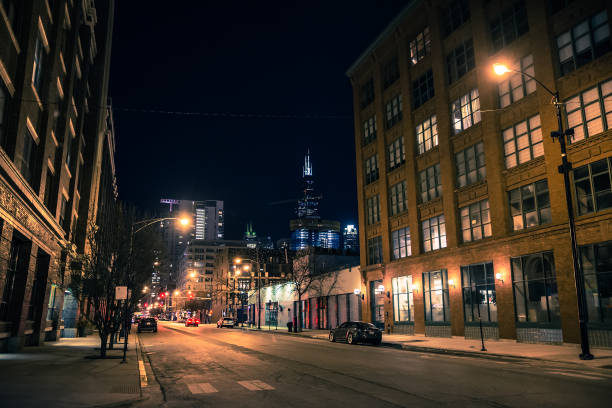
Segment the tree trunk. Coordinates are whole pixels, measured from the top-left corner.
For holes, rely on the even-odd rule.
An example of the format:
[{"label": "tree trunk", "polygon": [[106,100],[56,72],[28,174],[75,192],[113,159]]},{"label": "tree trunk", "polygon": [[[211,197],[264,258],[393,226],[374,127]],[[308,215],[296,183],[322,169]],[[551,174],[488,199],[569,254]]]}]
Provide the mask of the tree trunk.
[{"label": "tree trunk", "polygon": [[100,333],[101,344],[100,347],[100,358],[105,358],[106,356],[107,345],[108,335],[107,333]]},{"label": "tree trunk", "polygon": [[302,330],[302,308],[301,295],[302,294],[298,293],[298,308],[297,327],[297,332],[301,332]]}]

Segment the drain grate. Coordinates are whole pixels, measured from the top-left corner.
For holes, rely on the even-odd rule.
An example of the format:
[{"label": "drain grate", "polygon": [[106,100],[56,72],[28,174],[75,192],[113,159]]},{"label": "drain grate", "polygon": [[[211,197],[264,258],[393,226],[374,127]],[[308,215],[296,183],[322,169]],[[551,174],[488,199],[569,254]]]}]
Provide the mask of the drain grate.
[{"label": "drain grate", "polygon": [[112,387],[110,392],[113,393],[136,394],[140,392],[140,388],[138,384],[120,384],[122,385],[117,385]]}]

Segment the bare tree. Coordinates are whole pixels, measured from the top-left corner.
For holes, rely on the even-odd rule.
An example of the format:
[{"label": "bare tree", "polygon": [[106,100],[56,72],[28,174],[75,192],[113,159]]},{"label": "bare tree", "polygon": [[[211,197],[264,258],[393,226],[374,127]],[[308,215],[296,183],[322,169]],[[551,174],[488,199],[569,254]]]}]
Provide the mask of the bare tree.
[{"label": "bare tree", "polygon": [[293,270],[291,274],[287,276],[287,281],[291,286],[292,293],[296,294],[298,303],[296,331],[302,331],[303,325],[302,316],[303,312],[302,303],[302,297],[310,291],[316,283],[318,278],[316,268],[316,261],[314,249],[310,247],[297,252],[293,261]]}]

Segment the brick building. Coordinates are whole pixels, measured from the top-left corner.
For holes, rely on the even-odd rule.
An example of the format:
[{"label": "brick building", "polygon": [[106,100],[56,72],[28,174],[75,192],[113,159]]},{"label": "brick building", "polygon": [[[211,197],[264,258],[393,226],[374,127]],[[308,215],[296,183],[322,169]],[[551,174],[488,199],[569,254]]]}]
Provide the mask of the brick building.
[{"label": "brick building", "polygon": [[479,336],[478,321],[482,320],[487,337],[531,342],[579,342],[577,305],[563,176],[557,171],[561,161],[559,145],[549,135],[558,128],[550,93],[527,76],[511,73],[500,76],[493,74],[493,63],[502,63],[533,76],[554,91],[558,91],[563,105],[565,127],[574,128],[574,137],[567,151],[573,170],[571,188],[575,211],[580,260],[585,276],[590,342],[594,345],[612,346],[612,60],[609,19],[612,5],[604,1],[532,1],[412,1],[346,72],[353,85],[362,276],[367,301],[362,316],[394,332],[421,333],[430,336]]},{"label": "brick building", "polygon": [[[116,198],[116,188],[114,170],[114,137],[111,111],[107,99],[113,12],[113,1],[39,0],[2,0],[0,4],[0,289],[0,350],[18,350],[25,345],[35,345],[58,338],[65,324],[74,326],[76,307],[67,287],[70,270],[79,266],[73,259],[86,250],[85,233],[88,221],[97,219],[100,203]],[[65,306],[69,309],[64,321]]]}]

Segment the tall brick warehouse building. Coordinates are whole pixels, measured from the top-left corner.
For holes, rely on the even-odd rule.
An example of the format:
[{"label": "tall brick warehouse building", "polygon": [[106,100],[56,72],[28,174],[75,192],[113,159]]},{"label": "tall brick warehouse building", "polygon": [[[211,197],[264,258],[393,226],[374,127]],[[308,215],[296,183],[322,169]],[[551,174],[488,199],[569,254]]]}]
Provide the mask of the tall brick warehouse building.
[{"label": "tall brick warehouse building", "polygon": [[75,327],[76,303],[67,286],[71,269],[79,266],[73,260],[86,250],[85,231],[89,220],[96,220],[100,204],[116,198],[114,167],[114,132],[107,94],[114,1],[72,0],[1,0],[0,5],[0,351],[18,350],[25,345],[38,345],[44,341],[58,339],[64,328]]},{"label": "tall brick warehouse building", "polygon": [[496,76],[491,66],[500,62],[533,76],[561,96],[564,126],[575,131],[567,153],[572,166],[571,189],[575,212],[580,259],[584,275],[591,345],[612,346],[612,61],[610,34],[612,3],[603,1],[412,1],[347,71],[353,85],[361,257],[365,302],[363,316],[393,332],[422,333],[428,336],[479,337],[478,320],[483,321],[485,337],[532,342],[579,342],[578,313],[563,176],[557,170],[561,163],[560,148],[549,135],[558,128],[550,93],[527,76],[513,73]]}]

